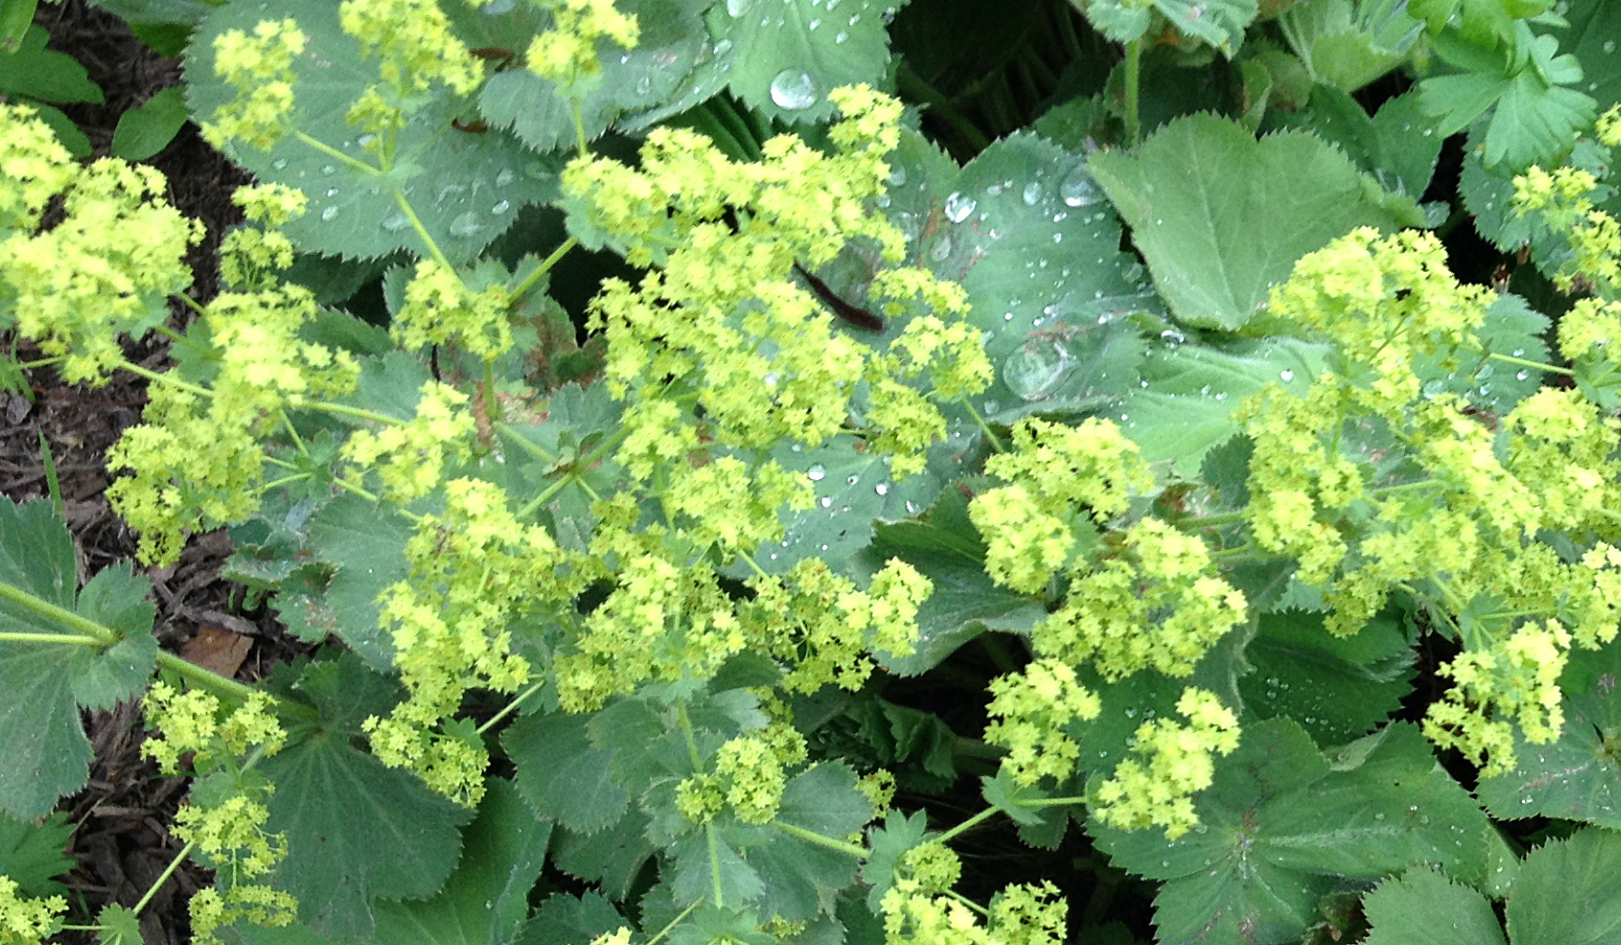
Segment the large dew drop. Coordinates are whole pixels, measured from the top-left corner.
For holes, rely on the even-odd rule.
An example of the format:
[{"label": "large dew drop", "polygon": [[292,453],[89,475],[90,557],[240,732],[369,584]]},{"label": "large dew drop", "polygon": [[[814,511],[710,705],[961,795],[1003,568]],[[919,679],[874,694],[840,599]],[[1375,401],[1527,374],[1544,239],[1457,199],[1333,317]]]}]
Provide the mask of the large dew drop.
[{"label": "large dew drop", "polygon": [[815,81],[806,71],[795,69],[785,69],[778,73],[770,83],[770,95],[774,103],[782,108],[790,110],[800,110],[808,108],[818,100],[818,89]]},{"label": "large dew drop", "polygon": [[1077,165],[1062,181],[1059,186],[1059,193],[1065,204],[1072,207],[1080,207],[1092,205],[1099,201],[1100,195],[1096,186],[1085,167]]},{"label": "large dew drop", "polygon": [[1062,341],[1051,338],[1037,338],[1026,342],[1007,357],[1002,366],[1002,379],[1009,389],[1025,401],[1037,401],[1049,397],[1075,368],[1077,361]]},{"label": "large dew drop", "polygon": [[381,221],[382,230],[393,233],[402,231],[408,227],[410,221],[403,211],[396,210]]},{"label": "large dew drop", "polygon": [[952,223],[961,223],[972,214],[976,207],[976,202],[973,197],[964,195],[960,192],[954,192],[945,200],[944,211],[946,216]]},{"label": "large dew drop", "polygon": [[744,16],[752,6],[754,0],[727,0],[726,5],[726,9],[730,16],[737,18]]}]

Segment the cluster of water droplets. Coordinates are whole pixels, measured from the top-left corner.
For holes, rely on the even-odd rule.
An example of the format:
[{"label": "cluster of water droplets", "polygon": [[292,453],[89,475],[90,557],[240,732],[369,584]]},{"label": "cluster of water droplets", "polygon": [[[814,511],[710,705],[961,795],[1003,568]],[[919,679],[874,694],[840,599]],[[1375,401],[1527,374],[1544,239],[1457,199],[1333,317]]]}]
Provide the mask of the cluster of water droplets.
[{"label": "cluster of water droplets", "polygon": [[[780,70],[771,79],[768,90],[772,103],[787,111],[800,111],[810,108],[821,101],[826,91],[809,69],[789,66]],[[844,0],[811,0],[809,6],[813,12],[802,24],[796,23],[793,27],[814,35],[826,28],[833,29],[832,44],[842,45],[850,41],[850,31],[861,23],[863,15],[859,9],[848,13],[836,12]],[[725,9],[733,20],[743,20],[759,14],[757,25],[761,30],[783,32],[790,29],[788,14],[779,12],[775,15],[767,9],[768,4],[754,0],[726,0]],[[770,4],[780,10],[786,8],[780,4]],[[724,52],[717,43],[716,54]],[[722,40],[726,45],[730,49],[730,40]]]}]

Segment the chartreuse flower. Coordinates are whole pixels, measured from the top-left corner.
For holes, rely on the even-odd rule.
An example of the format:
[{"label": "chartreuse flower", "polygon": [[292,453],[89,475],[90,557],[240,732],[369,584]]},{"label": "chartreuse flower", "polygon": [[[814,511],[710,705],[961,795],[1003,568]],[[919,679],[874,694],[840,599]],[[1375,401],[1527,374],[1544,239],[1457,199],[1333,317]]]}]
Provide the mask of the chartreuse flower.
[{"label": "chartreuse flower", "polygon": [[38,227],[45,206],[68,185],[78,171],[78,165],[48,125],[36,119],[34,109],[25,105],[0,104],[0,167],[4,168],[8,186],[0,190],[0,235],[15,231],[32,231]]},{"label": "chartreuse flower", "polygon": [[[190,902],[194,942],[218,943],[213,930],[242,918],[261,925],[285,926],[296,917],[297,901],[289,894],[255,881],[269,873],[286,853],[284,837],[263,830],[269,814],[264,802],[273,788],[262,780],[238,778],[238,790],[223,799],[202,804],[193,799],[178,810],[174,832],[215,869],[220,888],[202,889]],[[223,715],[218,697],[203,690],[178,691],[161,681],[150,688],[142,702],[148,725],[162,733],[143,742],[142,755],[156,761],[166,775],[180,774],[180,759],[189,754],[192,771],[238,770],[239,759],[274,756],[287,739],[275,713],[274,700],[265,692],[253,692],[242,705]]]},{"label": "chartreuse flower", "polygon": [[1098,696],[1080,684],[1071,665],[1047,657],[1030,662],[1018,673],[996,677],[988,686],[993,697],[986,714],[994,720],[985,729],[985,741],[1008,749],[1002,763],[1017,784],[1030,785],[1048,776],[1061,784],[1076,772],[1080,748],[1068,732],[1074,722],[1094,720],[1102,709]]},{"label": "chartreuse flower", "polygon": [[1558,738],[1563,724],[1562,695],[1557,682],[1566,662],[1572,635],[1556,621],[1523,624],[1512,635],[1489,646],[1466,650],[1439,670],[1457,683],[1440,702],[1432,704],[1425,717],[1424,732],[1437,746],[1455,748],[1477,764],[1484,764],[1482,774],[1488,777],[1508,774],[1514,769],[1514,726],[1509,720],[1515,720],[1528,743],[1550,743]]},{"label": "chartreuse flower", "polygon": [[444,484],[445,511],[421,517],[404,551],[412,569],[407,578],[385,589],[379,598],[381,625],[392,629],[395,665],[409,696],[385,718],[371,717],[365,723],[374,754],[384,763],[417,771],[431,788],[468,806],[476,806],[483,792],[483,774],[488,758],[478,737],[440,727],[458,711],[465,692],[476,687],[511,694],[531,678],[529,661],[514,653],[510,627],[523,618],[554,611],[583,590],[583,572],[576,572],[576,557],[560,549],[542,527],[520,523],[507,506],[506,491],[484,480],[461,478]]},{"label": "chartreuse flower", "polygon": [[213,120],[202,125],[202,134],[213,146],[224,149],[231,140],[239,140],[253,147],[267,151],[289,133],[294,105],[294,62],[303,52],[308,38],[291,18],[278,21],[260,21],[251,34],[239,29],[227,30],[214,39],[215,73],[237,91],[238,97],[217,109]]},{"label": "chartreuse flower", "polygon": [[1124,829],[1141,829],[1153,826],[1164,827],[1167,838],[1174,840],[1199,824],[1191,798],[1213,782],[1215,755],[1233,752],[1239,743],[1238,721],[1212,692],[1188,687],[1178,700],[1177,711],[1187,720],[1186,724],[1162,718],[1146,722],[1136,730],[1130,757],[1122,761],[1110,778],[1100,783],[1092,794],[1093,809],[1101,822]]},{"label": "chartreuse flower", "polygon": [[1066,940],[1067,903],[1055,886],[1047,882],[1006,887],[991,903],[988,923],[982,924],[975,908],[956,896],[930,894],[921,890],[915,880],[902,878],[883,896],[880,907],[884,918],[885,945],[1059,945]]},{"label": "chartreuse flower", "polygon": [[[104,158],[70,176],[62,190],[64,219],[47,231],[18,230],[0,240],[0,295],[11,295],[17,332],[36,341],[45,353],[61,359],[61,375],[71,383],[103,384],[111,371],[124,363],[119,337],[141,338],[168,318],[168,295],[185,289],[193,278],[183,259],[189,247],[203,236],[202,224],[188,220],[163,200],[167,182],[156,169]],[[62,176],[37,159],[24,167],[37,176],[25,189],[20,210],[25,214]],[[29,129],[31,118],[20,128],[15,124],[22,112],[7,110],[5,122],[27,139],[42,132]]]},{"label": "chartreuse flower", "polygon": [[381,77],[401,94],[428,90],[435,82],[444,84],[460,95],[467,95],[477,88],[484,78],[483,64],[452,31],[450,22],[438,0],[344,0],[339,7],[340,28],[360,42],[364,56],[379,56]]},{"label": "chartreuse flower", "polygon": [[[1621,222],[1597,207],[1596,199],[1603,199],[1598,178],[1588,171],[1571,167],[1548,169],[1533,167],[1514,179],[1513,207],[1521,215],[1535,215],[1541,224],[1567,239],[1574,253],[1573,258],[1561,265],[1554,281],[1562,292],[1573,292],[1578,282],[1598,289],[1605,298],[1613,298],[1621,285]],[[1618,146],[1610,142],[1620,138],[1621,112],[1612,108],[1600,123],[1600,142],[1611,148]]]},{"label": "chartreuse flower", "polygon": [[237,227],[227,233],[220,246],[220,277],[222,282],[239,291],[274,289],[277,275],[293,265],[294,250],[291,240],[276,229],[304,213],[308,199],[301,191],[279,184],[239,187],[232,195],[232,202],[242,208],[247,221],[259,225]]},{"label": "chartreuse flower", "polygon": [[447,384],[431,380],[423,383],[415,417],[408,421],[387,424],[376,430],[359,430],[351,434],[342,447],[342,456],[362,472],[373,471],[381,479],[383,495],[406,503],[427,495],[440,485],[447,468],[466,461],[470,457],[476,432],[476,423],[468,404],[468,395]]},{"label": "chartreuse flower", "polygon": [[184,533],[244,519],[257,509],[263,487],[264,439],[285,423],[284,409],[352,391],[360,375],[354,356],[302,340],[300,329],[319,312],[311,292],[300,286],[286,285],[253,293],[222,293],[209,303],[201,321],[211,337],[217,368],[211,391],[169,383],[162,376],[151,385],[142,423],[127,429],[109,451],[108,468],[132,473],[109,486],[107,496],[124,520],[141,533],[139,556],[150,562],[171,562],[178,554]]},{"label": "chartreuse flower", "polygon": [[453,343],[481,360],[492,361],[512,348],[513,339],[507,314],[511,300],[504,285],[494,283],[475,293],[457,272],[434,260],[424,259],[418,262],[413,276],[405,289],[404,302],[390,324],[390,334],[401,347],[414,351],[428,346]]},{"label": "chartreuse flower", "polygon": [[639,37],[639,28],[635,16],[619,12],[610,0],[531,0],[538,6],[553,14],[553,27],[535,36],[525,54],[525,65],[530,71],[567,89],[582,79],[588,79],[600,75],[601,67],[596,47],[599,41],[609,41],[624,49],[635,48]]},{"label": "chartreuse flower", "polygon": [[[889,169],[883,158],[898,140],[899,103],[860,86],[831,93],[845,117],[833,128],[834,151],[825,154],[788,135],[767,141],[759,163],[732,163],[702,136],[684,129],[655,129],[643,144],[639,169],[605,158],[579,157],[564,171],[563,182],[595,226],[615,234],[633,265],[658,265],[635,285],[611,279],[592,304],[593,325],[604,329],[609,344],[604,378],[616,397],[658,397],[660,389],[682,398],[681,416],[697,401],[715,443],[740,448],[787,439],[813,447],[845,429],[860,381],[868,382],[870,434],[875,449],[897,453],[895,474],[913,472],[923,447],[945,435],[936,398],[977,393],[992,377],[977,335],[957,318],[966,305],[961,291],[920,270],[895,269],[875,277],[875,291],[914,320],[890,354],[878,356],[835,327],[821,304],[792,276],[795,262],[818,268],[855,240],[868,241],[887,263],[898,262],[904,242],[898,230],[866,208],[883,190]],[[621,460],[634,472],[651,468],[650,444],[666,457],[696,436],[681,430],[677,412],[663,409],[633,419],[652,422],[652,430],[627,442]],[[939,385],[930,397],[918,392],[924,377]]]},{"label": "chartreuse flower", "polygon": [[163,773],[171,776],[180,774],[180,758],[190,753],[193,770],[208,770],[225,757],[242,756],[254,750],[268,757],[279,751],[287,737],[275,714],[274,699],[264,692],[254,692],[238,707],[221,717],[222,707],[216,695],[200,689],[179,692],[164,682],[153,683],[143,699],[143,708],[149,727],[162,732],[162,737],[148,737],[142,744],[142,756],[155,761]]},{"label": "chartreuse flower", "polygon": [[[1465,650],[1442,671],[1457,684],[1427,715],[1425,730],[1438,745],[1457,748],[1492,773],[1512,769],[1515,728],[1531,743],[1556,738],[1562,722],[1556,681],[1570,645],[1597,646],[1614,637],[1617,615],[1608,598],[1620,587],[1608,543],[1595,546],[1578,561],[1564,560],[1538,537],[1549,532],[1613,540],[1621,467],[1621,423],[1578,390],[1544,389],[1523,399],[1499,421],[1483,422],[1457,394],[1421,392],[1417,372],[1423,362],[1462,365],[1480,359],[1487,295],[1457,284],[1445,267],[1439,244],[1428,236],[1359,230],[1305,257],[1268,300],[1272,316],[1289,319],[1334,342],[1332,365],[1301,395],[1272,384],[1241,407],[1253,444],[1245,514],[1256,546],[1264,552],[1296,559],[1298,579],[1323,588],[1331,633],[1355,634],[1397,590],[1413,595],[1455,631]],[[1607,227],[1584,202],[1597,183],[1589,174],[1565,169],[1530,173],[1520,181],[1519,204],[1585,234],[1587,251],[1614,256],[1617,249],[1600,240]],[[1621,324],[1611,302],[1582,299],[1560,325],[1560,348],[1576,363],[1611,360],[1607,349]],[[1372,450],[1358,443],[1372,434],[1395,446]]]},{"label": "chartreuse flower", "polygon": [[[215,930],[241,919],[264,926],[287,926],[296,919],[298,902],[291,894],[254,881],[270,872],[286,854],[285,836],[264,831],[269,814],[262,800],[238,794],[206,809],[187,803],[178,809],[173,833],[193,846],[215,870],[217,886],[198,891],[189,903],[194,943],[209,945],[220,942]],[[271,789],[267,784],[261,793],[268,795]]]},{"label": "chartreuse flower", "polygon": [[59,896],[36,899],[20,895],[18,884],[8,876],[0,875],[0,941],[8,945],[39,945],[62,928],[62,917],[68,908],[65,899]]}]

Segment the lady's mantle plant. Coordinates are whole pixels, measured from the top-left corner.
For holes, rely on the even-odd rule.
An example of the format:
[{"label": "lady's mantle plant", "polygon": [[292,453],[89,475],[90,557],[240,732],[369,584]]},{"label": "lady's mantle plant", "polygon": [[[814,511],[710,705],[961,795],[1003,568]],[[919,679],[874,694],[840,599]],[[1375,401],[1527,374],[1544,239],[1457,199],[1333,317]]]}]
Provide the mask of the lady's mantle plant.
[{"label": "lady's mantle plant", "polygon": [[[966,894],[954,840],[1003,814],[1031,847],[1055,848],[1077,820],[1123,869],[1164,883],[1155,918],[1162,940],[1297,940],[1336,892],[1368,890],[1367,914],[1433,893],[1458,910],[1508,896],[1511,930],[1565,846],[1519,860],[1476,800],[1435,763],[1434,745],[1480,764],[1485,807],[1621,827],[1577,769],[1556,760],[1611,735],[1618,577],[1614,234],[1597,177],[1566,168],[1523,175],[1517,201],[1595,294],[1560,320],[1558,366],[1539,362],[1542,319],[1517,300],[1458,283],[1432,236],[1398,227],[1415,210],[1310,133],[1263,140],[1209,114],[1172,121],[1135,151],[1082,158],[1032,134],[1013,135],[959,169],[910,131],[898,101],[857,81],[821,93],[810,72],[761,70],[781,41],[745,4],[352,0],[335,4],[224,5],[199,25],[187,63],[192,105],[208,136],[262,179],[235,195],[249,221],[224,241],[221,293],[173,328],[167,304],[190,284],[180,259],[201,233],[163,203],[161,177],[115,160],[79,167],[27,109],[0,105],[0,299],[10,326],[74,383],[129,370],[149,380],[149,407],[111,453],[114,507],[139,534],[144,564],[174,562],[189,534],[228,525],[240,549],[231,566],[301,638],[341,643],[247,688],[157,650],[144,580],[122,565],[78,583],[71,541],[48,503],[0,504],[0,688],[8,693],[0,810],[31,821],[84,783],[89,750],[75,711],[142,696],[159,768],[196,776],[175,831],[217,880],[190,905],[196,941],[370,941],[450,928],[492,941],[703,941],[1057,944],[1073,919],[1055,881],[1013,884],[980,903]],[[894,807],[905,766],[829,749],[833,730],[891,676],[927,674],[993,630],[1019,644],[986,688],[984,741],[931,760],[941,778],[978,773],[985,809],[945,826]],[[1277,161],[1297,168],[1304,194],[1256,201],[1291,218],[1325,195],[1334,205],[1264,247],[1293,263],[1262,296],[1195,285],[1206,245],[1230,275],[1246,249],[1215,239],[1233,211],[1201,190]],[[586,315],[602,358],[580,351],[547,289],[561,259],[579,248],[616,252],[636,274],[603,279]],[[299,251],[351,257],[343,266],[380,274],[390,325],[374,329],[291,277]],[[63,931],[65,902],[0,879],[0,929],[20,942]],[[1416,726],[1393,721],[1419,641],[1442,648],[1451,685]],[[772,137],[712,95],[724,84],[758,114],[833,120]],[[169,337],[173,367],[154,373],[124,358],[121,338]],[[1127,268],[1101,190],[1129,221],[1155,284]],[[144,902],[95,917],[103,941],[131,941]],[[828,284],[868,310],[865,335],[829,316]],[[583,896],[535,892],[547,864],[596,888]],[[882,50],[880,10],[831,44]],[[1253,15],[1230,5],[1206,40],[1228,49]],[[1157,12],[1115,22],[1134,62]],[[1303,702],[1323,666],[1363,687]],[[1568,847],[1621,859],[1608,834],[1586,831]],[[640,137],[634,155],[592,144],[609,128]],[[1611,116],[1584,147],[1621,145]]]}]

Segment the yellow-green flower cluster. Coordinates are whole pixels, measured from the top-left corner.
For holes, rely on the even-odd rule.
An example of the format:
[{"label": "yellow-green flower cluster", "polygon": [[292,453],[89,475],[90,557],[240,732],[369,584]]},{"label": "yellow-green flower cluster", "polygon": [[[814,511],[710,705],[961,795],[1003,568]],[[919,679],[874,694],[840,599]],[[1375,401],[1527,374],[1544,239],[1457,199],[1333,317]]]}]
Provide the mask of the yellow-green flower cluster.
[{"label": "yellow-green flower cluster", "polygon": [[554,663],[562,708],[575,713],[600,707],[612,695],[631,692],[647,681],[709,678],[729,657],[749,649],[778,657],[788,669],[781,684],[789,691],[810,692],[830,683],[857,690],[874,670],[873,649],[899,655],[910,653],[917,634],[916,612],[933,585],[903,561],[893,560],[877,573],[865,593],[817,559],[805,559],[784,576],[759,576],[750,582],[755,598],[738,602],[725,592],[713,570],[672,558],[666,532],[660,525],[632,533],[624,525],[635,520],[635,507],[628,494],[597,506],[612,515],[593,537],[592,559],[617,562],[613,592],[585,618],[572,644]]},{"label": "yellow-green flower cluster", "polygon": [[932,583],[903,560],[893,558],[875,575],[866,593],[858,590],[850,580],[835,574],[819,558],[798,562],[785,578],[758,578],[750,582],[758,596],[740,611],[749,638],[764,641],[764,647],[791,667],[780,684],[790,692],[811,692],[831,683],[852,691],[860,688],[875,667],[869,651],[879,649],[898,656],[912,653],[918,630],[916,620],[917,609],[932,591]]},{"label": "yellow-green flower cluster", "polygon": [[6,187],[0,190],[0,235],[15,231],[33,231],[38,227],[45,206],[68,185],[78,170],[76,163],[48,125],[36,119],[34,109],[25,105],[0,104],[0,170],[6,178]]},{"label": "yellow-green flower cluster", "polygon": [[[193,276],[183,261],[188,248],[202,237],[203,228],[164,202],[165,178],[153,168],[105,158],[71,176],[63,192],[65,218],[47,232],[15,231],[0,241],[0,297],[11,295],[18,333],[35,340],[46,353],[62,359],[61,375],[70,382],[104,383],[109,372],[124,363],[119,337],[124,334],[139,338],[168,317],[167,295],[186,289]],[[37,161],[25,161],[24,172],[38,175],[28,189],[21,208],[26,213],[61,176]],[[0,134],[20,133],[26,142],[40,133],[29,118],[17,125],[21,112],[11,108],[0,119]]]},{"label": "yellow-green flower cluster", "polygon": [[1059,945],[1066,940],[1067,904],[1052,883],[1007,887],[992,903],[987,924],[982,925],[975,908],[956,896],[932,895],[919,891],[912,880],[902,879],[885,894],[881,903],[885,929],[885,945]]},{"label": "yellow-green flower cluster", "polygon": [[580,590],[578,578],[568,573],[571,560],[541,527],[521,524],[507,508],[505,491],[487,481],[462,478],[444,484],[445,512],[422,517],[405,550],[412,572],[380,594],[380,624],[393,630],[394,663],[409,694],[386,719],[372,718],[365,723],[375,755],[387,764],[415,769],[433,789],[473,807],[482,795],[485,752],[477,739],[433,731],[459,708],[463,695],[473,687],[513,693],[530,678],[529,662],[512,651],[511,624],[520,617],[569,599]]},{"label": "yellow-green flower cluster", "polygon": [[1408,230],[1383,238],[1373,229],[1364,226],[1297,261],[1289,279],[1271,290],[1268,310],[1319,333],[1333,342],[1347,396],[1364,408],[1380,414],[1403,408],[1418,395],[1417,359],[1454,350],[1473,340],[1473,332],[1483,324],[1491,290],[1458,283],[1446,266],[1446,250],[1432,234]]},{"label": "yellow-green flower cluster", "polygon": [[[927,447],[947,436],[945,418],[934,405],[933,400],[957,400],[984,390],[994,378],[994,371],[984,351],[979,331],[962,322],[948,323],[933,314],[919,314],[910,319],[886,352],[869,362],[869,410],[885,421],[869,439],[873,448],[891,455],[890,473],[898,480],[924,469]],[[967,308],[966,292],[957,284],[940,282],[919,269],[894,269],[880,273],[873,294],[887,293],[910,282],[906,277],[920,275],[930,284],[915,291],[926,296],[923,310],[965,315]],[[899,303],[885,303],[886,316],[898,319],[903,309]],[[916,385],[927,380],[927,393]]]},{"label": "yellow-green flower cluster", "polygon": [[162,731],[163,738],[150,737],[142,744],[142,755],[156,762],[163,773],[171,776],[179,774],[182,756],[190,753],[192,770],[205,770],[227,757],[244,755],[257,747],[265,757],[273,755],[285,744],[286,734],[275,716],[273,699],[267,693],[255,692],[222,719],[219,699],[211,693],[198,689],[181,692],[159,681],[149,689],[143,700],[143,709],[149,726]]},{"label": "yellow-green flower cluster", "polygon": [[741,820],[749,823],[762,824],[771,821],[780,806],[787,779],[783,765],[770,743],[751,735],[734,738],[721,745],[715,756],[715,770],[723,785],[726,802]]},{"label": "yellow-green flower cluster", "polygon": [[1567,660],[1572,635],[1556,621],[1525,623],[1507,638],[1484,648],[1466,650],[1439,671],[1457,683],[1440,702],[1431,705],[1424,723],[1425,734],[1440,747],[1456,748],[1477,764],[1484,764],[1482,775],[1489,777],[1510,774],[1515,764],[1513,717],[1528,743],[1548,743],[1558,739],[1563,723],[1562,693],[1557,684]]},{"label": "yellow-green flower cluster", "polygon": [[[634,285],[611,279],[591,305],[595,324],[604,327],[609,345],[604,377],[615,396],[660,389],[702,407],[713,441],[738,448],[790,439],[814,447],[844,429],[859,382],[866,380],[873,396],[867,413],[880,450],[901,452],[897,476],[914,470],[921,447],[945,433],[935,398],[983,389],[991,377],[975,332],[942,318],[963,310],[963,294],[918,270],[877,277],[880,293],[928,311],[890,355],[875,357],[841,330],[792,273],[796,262],[820,268],[852,240],[869,241],[886,261],[897,262],[905,244],[900,232],[867,207],[881,193],[889,170],[883,158],[898,140],[899,104],[866,88],[836,90],[833,97],[845,116],[832,133],[840,149],[827,155],[787,135],[766,143],[759,163],[731,163],[707,139],[684,129],[657,129],[647,137],[637,169],[606,159],[579,158],[564,171],[564,189],[585,205],[590,224],[614,235],[633,265],[660,265]],[[655,427],[663,457],[697,437],[674,430],[676,419],[661,412]],[[930,398],[902,388],[926,376],[938,386]],[[645,467],[643,450],[630,450],[621,460],[633,469]]]},{"label": "yellow-green flower cluster", "polygon": [[211,391],[165,379],[151,385],[142,424],[128,428],[109,452],[108,469],[128,469],[132,474],[113,483],[106,492],[115,509],[141,536],[139,555],[148,562],[173,562],[185,532],[244,519],[258,508],[265,457],[261,440],[286,421],[284,408],[305,405],[311,397],[339,396],[354,390],[360,371],[352,355],[299,339],[301,328],[319,312],[312,294],[302,286],[286,285],[255,293],[222,293],[209,304],[203,318],[217,367]]},{"label": "yellow-green flower cluster", "polygon": [[737,553],[752,553],[763,544],[780,540],[784,529],[778,512],[785,506],[804,510],[814,502],[814,493],[803,476],[792,474],[775,461],[765,460],[750,466],[734,456],[723,456],[701,465],[681,462],[667,468],[667,481],[659,496],[664,509],[677,520],[684,534],[699,548],[713,547],[727,560]]},{"label": "yellow-green flower cluster", "polygon": [[1018,673],[998,677],[989,684],[992,699],[986,713],[994,720],[985,728],[985,742],[1005,748],[1008,752],[1001,763],[1017,784],[1030,785],[1048,776],[1061,784],[1075,773],[1080,749],[1069,731],[1071,724],[1096,718],[1102,709],[1098,697],[1079,683],[1072,667],[1058,660],[1046,658],[1032,661]]},{"label": "yellow-green flower cluster", "polygon": [[453,343],[483,361],[492,361],[512,348],[513,340],[508,314],[511,300],[504,285],[496,282],[475,293],[457,272],[431,258],[418,261],[414,276],[405,289],[404,302],[390,326],[391,337],[404,349],[416,351],[430,344],[443,345]]},{"label": "yellow-green flower cluster", "polygon": [[1063,606],[1031,630],[1033,650],[1075,666],[1089,660],[1106,678],[1117,679],[1149,668],[1170,676],[1187,676],[1212,645],[1247,619],[1247,601],[1241,593],[1219,577],[1203,539],[1179,531],[1161,520],[1148,518],[1117,534],[1118,545],[1110,556],[1101,557],[1090,570],[1074,574]]},{"label": "yellow-green flower cluster", "polygon": [[342,456],[353,465],[376,472],[386,497],[402,502],[409,502],[429,494],[442,482],[447,466],[463,462],[470,457],[476,429],[475,419],[466,406],[469,398],[454,387],[430,379],[422,385],[415,417],[408,421],[391,422],[377,431],[359,430],[351,434],[342,447]]},{"label": "yellow-green flower cluster", "polygon": [[1579,565],[1557,579],[1537,582],[1540,586],[1557,588],[1560,592],[1559,612],[1571,628],[1573,638],[1581,646],[1596,649],[1612,641],[1621,627],[1621,549],[1606,543],[1601,543],[1586,551]]},{"label": "yellow-green flower cluster", "polygon": [[1101,822],[1122,829],[1143,829],[1153,826],[1164,827],[1167,838],[1174,840],[1199,824],[1191,797],[1213,783],[1214,755],[1231,753],[1239,743],[1238,721],[1212,692],[1188,687],[1178,700],[1177,711],[1189,721],[1185,724],[1159,718],[1145,723],[1136,730],[1131,757],[1120,762],[1111,778],[1101,782],[1091,796],[1094,811]]},{"label": "yellow-green flower cluster", "polygon": [[932,840],[913,847],[905,852],[899,861],[900,873],[909,881],[909,886],[916,894],[930,896],[947,893],[955,886],[961,876],[961,861],[957,854],[946,844],[937,840]]},{"label": "yellow-green flower cluster", "polygon": [[643,683],[654,680],[703,679],[714,673],[727,658],[748,648],[749,641],[712,569],[671,561],[659,528],[640,535],[600,526],[590,553],[597,561],[616,559],[615,587],[606,600],[586,617],[570,648],[554,660],[560,702],[566,711],[581,712],[598,708],[614,695],[633,692]]},{"label": "yellow-green flower cluster", "polygon": [[260,225],[238,227],[227,233],[220,247],[220,280],[240,291],[274,289],[277,274],[291,266],[294,258],[294,248],[289,237],[275,229],[305,212],[307,198],[301,191],[279,184],[239,187],[232,195],[233,202],[244,210],[247,220]]},{"label": "yellow-green flower cluster", "polygon": [[297,901],[290,893],[253,881],[269,873],[286,854],[285,836],[264,831],[269,812],[261,800],[238,795],[206,809],[187,803],[177,811],[174,834],[194,846],[215,870],[218,886],[197,892],[189,904],[195,943],[219,943],[216,929],[241,919],[271,927],[290,925],[297,917]]},{"label": "yellow-green flower cluster", "polygon": [[[1562,264],[1554,280],[1562,292],[1573,292],[1579,281],[1584,287],[1597,289],[1607,298],[1613,298],[1621,286],[1621,222],[1597,206],[1594,200],[1600,182],[1592,173],[1578,168],[1562,167],[1551,170],[1533,166],[1514,180],[1513,206],[1520,215],[1535,215],[1541,224],[1569,241],[1574,257]],[[1600,124],[1600,142],[1611,148],[1618,146],[1609,142],[1618,138],[1616,112],[1613,108]]]},{"label": "yellow-green flower cluster", "polygon": [[238,98],[219,107],[212,120],[202,125],[203,136],[216,147],[223,149],[233,140],[240,140],[255,148],[270,149],[290,131],[289,117],[294,107],[295,60],[302,54],[307,43],[307,36],[291,18],[278,21],[260,21],[251,35],[240,29],[227,30],[214,40],[215,73],[237,91]]},{"label": "yellow-green flower cluster", "polygon": [[1111,421],[1089,419],[1074,428],[1033,418],[1021,421],[1012,431],[1012,449],[987,460],[986,471],[1011,483],[979,495],[969,508],[970,517],[987,544],[987,572],[996,582],[1025,593],[1039,593],[1056,573],[1067,568],[1076,549],[1076,527],[1088,521],[1103,524],[1126,510],[1133,495],[1150,489],[1155,479],[1135,446]]},{"label": "yellow-green flower cluster", "polygon": [[344,32],[360,41],[364,55],[379,55],[381,77],[399,93],[422,92],[438,81],[464,96],[477,88],[484,78],[483,64],[452,31],[450,22],[437,0],[345,0],[339,7],[340,25]]},{"label": "yellow-green flower cluster", "polygon": [[602,40],[610,41],[625,49],[635,48],[639,37],[637,17],[617,11],[610,0],[532,0],[536,5],[549,11],[553,18],[552,27],[534,37],[525,55],[525,65],[531,71],[569,90],[581,79],[600,75],[601,66],[597,53],[597,43]]},{"label": "yellow-green flower cluster", "polygon": [[65,899],[59,895],[41,899],[33,899],[20,895],[18,884],[6,875],[0,875],[0,943],[7,945],[39,945],[62,928],[62,917],[67,908]]}]

